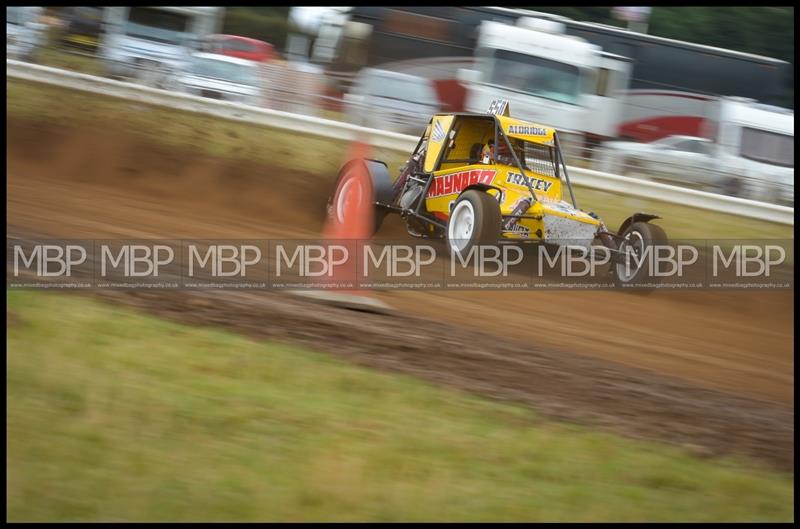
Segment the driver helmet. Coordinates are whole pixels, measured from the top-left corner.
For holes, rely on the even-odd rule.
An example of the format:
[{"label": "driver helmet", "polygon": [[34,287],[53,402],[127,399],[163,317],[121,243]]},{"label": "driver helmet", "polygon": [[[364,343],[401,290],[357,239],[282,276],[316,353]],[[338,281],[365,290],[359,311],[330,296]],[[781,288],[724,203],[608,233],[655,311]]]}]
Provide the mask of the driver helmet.
[{"label": "driver helmet", "polygon": [[513,164],[513,157],[505,141],[502,141],[497,143],[491,138],[483,148],[481,154],[481,160],[483,164],[494,163],[501,163],[511,165]]},{"label": "driver helmet", "polygon": [[509,148],[505,141],[500,141],[496,143],[494,151],[494,158],[496,162],[508,165],[513,165],[513,157]]}]

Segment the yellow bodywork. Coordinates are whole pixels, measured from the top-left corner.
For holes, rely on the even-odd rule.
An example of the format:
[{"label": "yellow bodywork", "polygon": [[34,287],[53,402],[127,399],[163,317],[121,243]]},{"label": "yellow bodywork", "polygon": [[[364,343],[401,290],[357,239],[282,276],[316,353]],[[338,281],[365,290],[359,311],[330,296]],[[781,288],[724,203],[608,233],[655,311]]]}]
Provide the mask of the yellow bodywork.
[{"label": "yellow bodywork", "polygon": [[447,143],[448,135],[451,126],[454,119],[454,115],[437,115],[432,118],[431,124],[426,132],[428,135],[428,148],[427,155],[425,160],[424,169],[427,173],[433,171],[436,162],[442,150]]},{"label": "yellow bodywork", "polygon": [[463,191],[471,187],[479,187],[499,199],[501,215],[511,215],[519,201],[530,197],[530,191],[523,178],[527,178],[537,197],[513,229],[502,233],[504,238],[542,240],[578,237],[591,237],[601,224],[599,220],[575,208],[563,199],[562,181],[558,178],[526,169],[523,176],[516,166],[497,163],[484,164],[470,157],[471,151],[494,137],[495,126],[502,127],[503,132],[510,138],[553,147],[555,131],[551,128],[504,116],[493,116],[497,122],[487,116],[459,116],[457,121],[453,115],[435,115],[426,133],[428,145],[424,166],[425,172],[433,172],[433,180],[426,195],[425,204],[427,211],[444,221],[448,220],[452,206]]},{"label": "yellow bodywork", "polygon": [[66,36],[65,35],[64,40],[78,44],[95,47],[98,46],[99,42],[98,38],[93,36],[84,35],[76,34],[70,34]]}]

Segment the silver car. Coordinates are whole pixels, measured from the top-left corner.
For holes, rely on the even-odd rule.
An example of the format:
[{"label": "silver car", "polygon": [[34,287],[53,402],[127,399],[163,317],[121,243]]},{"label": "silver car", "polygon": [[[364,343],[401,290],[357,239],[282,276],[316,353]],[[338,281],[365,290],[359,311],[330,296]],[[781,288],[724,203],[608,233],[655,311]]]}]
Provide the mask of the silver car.
[{"label": "silver car", "polygon": [[423,77],[377,69],[368,68],[361,71],[356,78],[349,93],[345,95],[345,107],[348,118],[353,123],[367,127],[409,134],[418,135],[423,131],[432,115],[439,111],[439,101],[432,82]]},{"label": "silver car", "polygon": [[593,168],[599,171],[699,188],[707,191],[785,205],[793,206],[794,199],[793,136],[772,134],[746,128],[742,136],[747,140],[738,152],[733,154],[718,144],[704,138],[689,136],[671,136],[649,143],[621,142],[608,142],[595,152],[593,158]]},{"label": "silver car", "polygon": [[261,105],[263,95],[259,63],[243,59],[208,53],[198,53],[193,55],[184,70],[179,73],[173,85],[182,92],[209,98],[242,103],[257,106]]},{"label": "silver car", "polygon": [[734,195],[741,194],[741,179],[736,176],[735,168],[723,165],[717,155],[716,145],[706,138],[675,135],[649,143],[623,142],[607,142],[594,153],[593,160],[593,168],[600,171],[641,178],[661,180],[668,182],[703,188],[710,191]]}]

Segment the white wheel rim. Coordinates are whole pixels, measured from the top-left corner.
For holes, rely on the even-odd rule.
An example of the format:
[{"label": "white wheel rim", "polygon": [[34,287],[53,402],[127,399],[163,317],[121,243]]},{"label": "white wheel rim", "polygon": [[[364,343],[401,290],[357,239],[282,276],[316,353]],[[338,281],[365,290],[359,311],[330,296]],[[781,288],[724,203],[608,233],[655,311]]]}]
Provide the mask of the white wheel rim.
[{"label": "white wheel rim", "polygon": [[628,253],[627,247],[630,247],[635,254],[641,259],[645,248],[644,240],[641,234],[637,230],[627,234],[624,241],[620,247],[620,250],[624,250],[625,259],[628,261],[629,265],[623,263],[617,264],[617,275],[622,282],[627,282],[633,279],[641,267],[643,263],[639,262],[637,267],[635,261],[631,262]]},{"label": "white wheel rim", "polygon": [[351,177],[348,174],[345,178],[343,183],[340,188],[337,198],[335,212],[336,210],[336,220],[340,223],[344,222],[346,213],[351,200],[354,200],[356,204],[359,204],[361,200],[361,186],[355,177]]},{"label": "white wheel rim", "polygon": [[467,200],[465,200],[456,205],[450,217],[448,225],[448,236],[451,246],[460,252],[465,248],[472,237],[474,229],[475,215],[472,204]]}]

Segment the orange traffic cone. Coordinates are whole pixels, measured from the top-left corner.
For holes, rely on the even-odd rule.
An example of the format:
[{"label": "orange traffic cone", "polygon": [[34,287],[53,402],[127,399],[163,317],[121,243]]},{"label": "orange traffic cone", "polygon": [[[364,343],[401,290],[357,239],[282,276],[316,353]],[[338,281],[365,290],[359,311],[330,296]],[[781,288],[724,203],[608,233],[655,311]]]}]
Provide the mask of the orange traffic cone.
[{"label": "orange traffic cone", "polygon": [[335,260],[332,252],[328,252],[328,267],[332,274],[323,280],[328,286],[320,288],[337,291],[335,292],[325,291],[309,292],[302,295],[322,301],[352,309],[373,312],[387,312],[390,307],[375,298],[370,291],[358,288],[358,262],[364,245],[371,237],[374,224],[374,213],[372,183],[365,165],[359,162],[368,158],[371,151],[370,145],[361,141],[356,141],[350,146],[345,163],[355,161],[342,176],[338,183],[332,203],[333,210],[326,220],[323,230],[322,237],[326,244],[339,246],[346,249],[348,258],[343,262]]},{"label": "orange traffic cone", "polygon": [[[330,240],[335,239],[348,239],[367,240],[371,235],[371,228],[374,222],[373,215],[371,182],[364,165],[360,163],[354,163],[348,172],[344,174],[338,183],[333,202],[334,213],[326,221],[323,231],[323,238]],[[370,154],[371,149],[369,145],[361,141],[355,141],[349,148],[345,163],[367,159]]]}]

